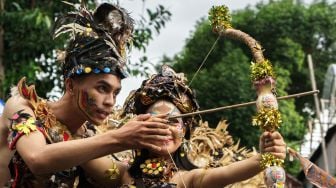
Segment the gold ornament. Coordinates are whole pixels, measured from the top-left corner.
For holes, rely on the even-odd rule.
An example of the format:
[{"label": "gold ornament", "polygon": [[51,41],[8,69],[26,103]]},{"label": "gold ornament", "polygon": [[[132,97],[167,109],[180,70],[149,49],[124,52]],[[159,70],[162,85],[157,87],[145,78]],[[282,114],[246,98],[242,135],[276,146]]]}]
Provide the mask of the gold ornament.
[{"label": "gold ornament", "polygon": [[262,61],[264,62],[256,63],[252,62],[250,67],[251,71],[251,79],[253,82],[256,81],[264,79],[268,77],[270,77],[274,78],[275,76],[275,75],[273,71],[271,63],[267,60]]},{"label": "gold ornament", "polygon": [[259,126],[262,130],[266,130],[272,132],[278,129],[279,128],[282,121],[280,112],[276,109],[272,108],[273,109],[262,109],[258,112],[256,116],[253,116],[252,121],[252,125],[255,126]]},{"label": "gold ornament", "polygon": [[213,6],[209,12],[209,19],[211,22],[212,27],[214,32],[222,32],[227,29],[232,28],[230,21],[231,21],[231,16],[230,16],[228,7],[227,7],[223,5],[221,6]]},{"label": "gold ornament", "polygon": [[156,158],[152,159],[147,159],[145,162],[140,165],[140,169],[142,169],[142,172],[146,175],[150,177],[161,177],[163,174],[165,163],[162,159]]},{"label": "gold ornament", "polygon": [[90,73],[92,71],[91,67],[85,67],[84,72],[86,73]]},{"label": "gold ornament", "polygon": [[274,166],[283,166],[284,160],[276,158],[275,156],[269,153],[264,153],[263,155],[262,153],[261,159],[260,166],[262,169],[266,169],[267,167]]},{"label": "gold ornament", "polygon": [[119,177],[120,173],[120,172],[116,164],[114,163],[113,163],[111,168],[105,171],[105,173],[106,177],[107,177],[112,180],[117,179]]}]

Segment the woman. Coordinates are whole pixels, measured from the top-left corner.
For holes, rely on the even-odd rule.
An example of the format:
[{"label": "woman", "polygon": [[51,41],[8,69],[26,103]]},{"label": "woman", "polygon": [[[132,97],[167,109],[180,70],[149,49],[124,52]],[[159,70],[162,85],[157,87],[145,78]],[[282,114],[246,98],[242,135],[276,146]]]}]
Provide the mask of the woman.
[{"label": "woman", "polygon": [[[124,186],[149,187],[202,187],[206,186],[213,187],[222,187],[229,184],[249,178],[262,171],[260,166],[261,154],[257,155],[245,160],[233,163],[228,166],[208,169],[198,169],[187,160],[185,153],[188,152],[188,145],[185,141],[190,138],[190,133],[196,121],[196,118],[177,118],[179,119],[169,121],[172,136],[164,141],[158,141],[157,144],[166,149],[159,151],[144,150],[136,151],[134,161],[129,168],[125,167],[121,176],[121,181]],[[175,73],[172,69],[167,66],[163,66],[161,73],[153,76],[149,79],[144,81],[141,87],[129,96],[124,106],[124,110],[123,114],[132,113],[139,114],[143,113],[158,114],[164,114],[170,116],[196,111],[198,109],[198,105],[195,99],[192,91],[185,83],[183,75]],[[265,132],[260,139],[260,149],[261,153],[268,152],[281,159],[285,159],[285,144],[281,136],[278,132]],[[151,119],[155,120],[155,116]]]}]

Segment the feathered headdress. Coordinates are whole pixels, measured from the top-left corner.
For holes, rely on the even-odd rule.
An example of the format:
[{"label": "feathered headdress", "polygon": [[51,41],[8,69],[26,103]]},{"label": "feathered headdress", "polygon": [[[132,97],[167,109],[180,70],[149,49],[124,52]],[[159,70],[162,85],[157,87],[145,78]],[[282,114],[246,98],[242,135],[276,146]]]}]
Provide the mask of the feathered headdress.
[{"label": "feathered headdress", "polygon": [[126,61],[126,49],[130,44],[132,39],[133,25],[133,20],[124,9],[112,4],[103,3],[92,13],[82,4],[76,12],[70,12],[56,20],[53,32],[54,39],[65,33],[70,35],[70,40],[65,53],[64,57],[60,59],[62,62],[62,70],[65,78],[71,77],[75,75],[80,75],[86,73],[111,73],[121,77],[122,78],[126,77],[126,73],[124,72],[124,68]]},{"label": "feathered headdress", "polygon": [[[123,115],[130,114],[128,113],[137,114],[145,113],[146,111],[152,104],[161,99],[167,100],[171,102],[183,113],[188,113],[197,111],[200,108],[195,98],[195,94],[186,84],[186,79],[183,74],[177,74],[173,69],[166,65],[163,65],[159,74],[153,75],[149,80],[144,80],[140,88],[135,91],[131,92],[126,101],[123,107]],[[187,125],[189,129],[186,134],[187,139],[189,137],[190,129],[197,124],[196,118],[192,118],[184,118],[184,121]]]}]

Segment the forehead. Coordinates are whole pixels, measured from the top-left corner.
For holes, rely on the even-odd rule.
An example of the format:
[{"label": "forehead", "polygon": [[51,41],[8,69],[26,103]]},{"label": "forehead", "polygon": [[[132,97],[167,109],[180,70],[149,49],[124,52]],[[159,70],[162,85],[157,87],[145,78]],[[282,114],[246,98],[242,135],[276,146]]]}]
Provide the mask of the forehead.
[{"label": "forehead", "polygon": [[121,88],[121,82],[120,78],[112,74],[89,74],[91,75],[87,75],[81,79],[79,79],[79,84],[83,85],[87,87],[94,86],[98,84],[103,84],[108,85],[116,89]]},{"label": "forehead", "polygon": [[181,114],[181,113],[176,106],[172,103],[166,100],[159,100],[154,103],[148,108],[147,113],[151,112],[166,113],[177,114]]}]

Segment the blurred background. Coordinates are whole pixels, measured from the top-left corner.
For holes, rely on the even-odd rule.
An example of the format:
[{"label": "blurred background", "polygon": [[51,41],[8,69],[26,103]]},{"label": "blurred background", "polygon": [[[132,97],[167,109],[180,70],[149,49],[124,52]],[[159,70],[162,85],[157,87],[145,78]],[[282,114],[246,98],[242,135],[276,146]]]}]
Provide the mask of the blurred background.
[{"label": "blurred background", "polygon": [[[269,1],[247,0],[229,0],[223,1],[193,0],[134,0],[112,1],[107,2],[117,3],[129,11],[136,23],[133,49],[129,54],[128,70],[131,76],[122,81],[122,91],[118,97],[117,105],[122,105],[129,92],[139,86],[143,79],[156,72],[161,64],[169,64],[178,72],[184,72],[187,78],[193,81],[190,86],[195,89],[201,109],[206,109],[256,100],[256,94],[251,85],[249,68],[252,58],[250,51],[244,44],[227,38],[221,37],[208,57],[198,74],[195,73],[214,44],[218,36],[212,32],[208,18],[208,10],[215,5],[227,4],[232,13],[232,26],[248,33],[261,43],[265,50],[263,55],[273,63],[277,78],[277,94],[281,96],[312,90],[312,75],[314,75],[316,86],[320,91],[317,106],[312,95],[278,102],[283,118],[283,123],[280,130],[289,145],[297,150],[334,176],[336,172],[336,140],[334,114],[335,116],[335,85],[336,41],[336,5],[334,1],[318,0],[273,0]],[[60,75],[59,65],[55,62],[56,50],[64,48],[65,37],[55,41],[51,36],[50,31],[56,17],[74,9],[61,1],[23,0],[2,0],[0,6],[0,100],[0,111],[9,94],[11,88],[22,76],[26,76],[28,81],[36,84],[39,96],[53,100],[62,96],[63,81]],[[214,128],[220,120],[226,119],[230,125],[228,129],[232,137],[248,148],[256,147],[260,131],[251,125],[251,116],[255,114],[255,106],[227,110],[202,117]],[[286,171],[305,182],[298,162],[286,161]],[[107,1],[87,1],[89,7],[94,8],[96,4]],[[308,56],[311,57],[313,68],[308,66]],[[326,147],[322,147],[321,141],[326,142]],[[77,5],[79,1],[67,1]],[[327,158],[323,157],[323,153],[327,154]]]}]

